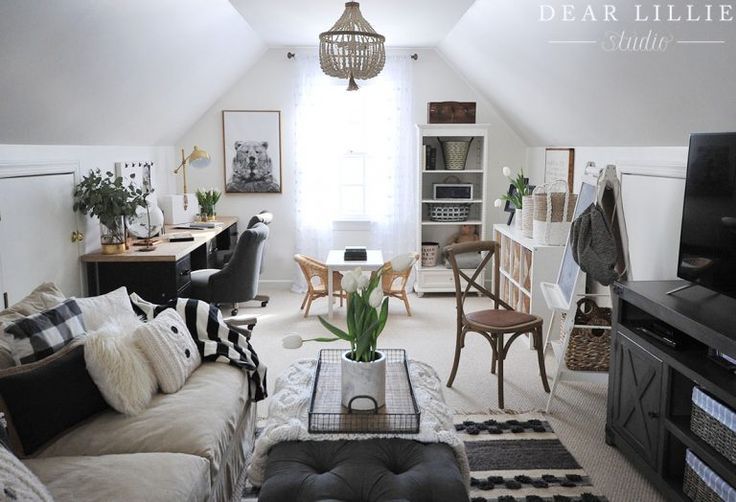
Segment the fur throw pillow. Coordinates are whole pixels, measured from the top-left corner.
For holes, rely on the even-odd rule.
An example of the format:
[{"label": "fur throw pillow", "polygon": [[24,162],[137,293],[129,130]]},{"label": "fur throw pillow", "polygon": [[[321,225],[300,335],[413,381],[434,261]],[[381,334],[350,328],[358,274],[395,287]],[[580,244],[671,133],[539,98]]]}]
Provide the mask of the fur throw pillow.
[{"label": "fur throw pillow", "polygon": [[152,366],[160,387],[164,393],[175,393],[183,386],[189,376],[201,363],[201,357],[190,332],[181,316],[174,309],[166,309],[153,320],[139,327],[135,332],[136,342],[146,355]]},{"label": "fur throw pillow", "polygon": [[143,324],[132,312],[129,316],[119,316],[102,325],[88,336],[85,345],[85,361],[90,375],[108,404],[117,411],[127,415],[137,415],[146,409],[157,389],[157,380],[152,368],[145,355],[136,344],[134,334],[137,328]]}]

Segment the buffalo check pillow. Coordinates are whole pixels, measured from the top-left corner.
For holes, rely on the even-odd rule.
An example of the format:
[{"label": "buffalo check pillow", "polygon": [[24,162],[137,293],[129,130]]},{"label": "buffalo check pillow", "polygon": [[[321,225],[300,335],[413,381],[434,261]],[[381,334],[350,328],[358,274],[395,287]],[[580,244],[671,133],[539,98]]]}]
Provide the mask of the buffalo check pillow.
[{"label": "buffalo check pillow", "polygon": [[58,351],[69,343],[75,338],[87,334],[81,311],[75,299],[69,299],[50,309],[21,319],[6,326],[5,331],[10,337],[13,358],[17,364],[25,364],[38,361]]},{"label": "buffalo check pillow", "polygon": [[218,307],[209,303],[195,299],[177,298],[164,305],[158,305],[144,300],[134,293],[129,296],[134,309],[144,320],[148,321],[153,319],[166,309],[173,308],[183,319],[192,336],[203,361],[223,362],[245,370],[248,375],[250,387],[250,400],[259,401],[267,398],[266,379],[267,368],[261,363],[255,351],[245,336],[229,328],[225,322]]}]

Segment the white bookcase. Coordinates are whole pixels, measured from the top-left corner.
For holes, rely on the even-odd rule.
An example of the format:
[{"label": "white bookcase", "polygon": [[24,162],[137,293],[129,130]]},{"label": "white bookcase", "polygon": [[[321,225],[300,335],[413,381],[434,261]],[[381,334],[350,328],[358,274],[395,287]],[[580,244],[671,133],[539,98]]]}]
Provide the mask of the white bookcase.
[{"label": "white bookcase", "polygon": [[[420,175],[418,179],[418,200],[420,219],[418,226],[418,242],[438,242],[441,250],[452,236],[460,230],[461,225],[475,225],[481,240],[486,238],[487,193],[488,143],[488,124],[432,124],[417,126],[417,156]],[[433,185],[443,183],[449,176],[455,176],[463,183],[473,183],[473,199],[458,201],[470,204],[470,214],[467,221],[459,222],[443,222],[431,221],[429,215],[430,205],[439,202],[453,202],[446,200],[438,201],[433,198]],[[435,267],[422,267],[421,261],[416,264],[416,280],[414,288],[420,298],[424,293],[441,293],[454,292],[454,283],[451,269],[446,268],[444,260],[440,259]],[[473,137],[464,170],[446,170],[439,139],[453,139]],[[436,148],[437,156],[435,170],[426,170],[426,144]],[[482,275],[480,281],[486,280]]]},{"label": "white bookcase", "polygon": [[545,329],[552,320],[552,312],[547,306],[540,287],[541,282],[555,283],[565,247],[545,245],[537,243],[532,239],[523,236],[519,228],[503,224],[497,224],[493,226],[494,240],[500,243],[500,279],[499,290],[501,298],[518,311],[543,317]]}]

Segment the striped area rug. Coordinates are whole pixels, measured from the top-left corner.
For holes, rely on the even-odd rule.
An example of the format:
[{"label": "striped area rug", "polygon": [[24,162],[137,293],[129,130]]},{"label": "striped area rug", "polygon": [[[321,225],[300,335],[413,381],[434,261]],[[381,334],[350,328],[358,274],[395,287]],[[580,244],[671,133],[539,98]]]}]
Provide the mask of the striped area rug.
[{"label": "striped area rug", "polygon": [[[539,413],[511,414],[507,412],[502,414],[455,415],[455,427],[465,443],[471,472],[471,488],[469,501],[474,502],[604,502],[608,500],[595,490],[589,477],[559,440],[548,422]],[[258,491],[246,481],[242,502],[257,502]]]},{"label": "striped area rug", "polygon": [[471,472],[470,501],[475,502],[601,502],[608,500],[595,490],[589,477],[559,440],[549,424],[540,414],[504,414],[495,415],[456,415],[455,420],[457,430],[465,443]]}]

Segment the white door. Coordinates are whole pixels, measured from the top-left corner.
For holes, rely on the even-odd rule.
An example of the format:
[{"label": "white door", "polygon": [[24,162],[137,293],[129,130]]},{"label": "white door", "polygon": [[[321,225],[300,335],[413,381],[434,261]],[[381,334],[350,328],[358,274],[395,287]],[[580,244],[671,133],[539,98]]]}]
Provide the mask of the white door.
[{"label": "white door", "polygon": [[82,293],[80,256],[80,245],[71,241],[72,232],[77,230],[77,215],[72,211],[76,166],[77,165],[36,168],[28,167],[6,169],[0,166],[0,264],[1,284],[10,304],[17,302],[39,284],[46,281],[54,281],[67,296],[78,296]]}]

